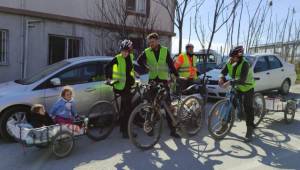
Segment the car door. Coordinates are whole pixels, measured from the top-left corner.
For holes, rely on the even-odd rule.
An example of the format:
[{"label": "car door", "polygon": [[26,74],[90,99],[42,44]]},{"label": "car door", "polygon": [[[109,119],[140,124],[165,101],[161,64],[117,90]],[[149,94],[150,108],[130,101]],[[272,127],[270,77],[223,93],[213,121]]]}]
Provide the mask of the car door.
[{"label": "car door", "polygon": [[275,56],[271,55],[269,56],[267,56],[268,64],[269,62],[270,72],[269,70],[270,76],[270,83],[271,81],[270,86],[273,89],[281,87],[281,85],[284,79],[284,75],[285,71],[284,70],[283,65],[279,59]]},{"label": "car door", "polygon": [[269,89],[270,79],[269,65],[267,60],[266,56],[259,56],[253,68],[254,73],[254,77],[256,81],[256,84],[255,91],[263,91]]},{"label": "car door", "polygon": [[[63,87],[67,85],[72,87],[74,90],[74,100],[75,98],[77,112],[80,114],[86,114],[90,108],[95,102],[99,100],[100,94],[100,90],[97,89],[100,83],[101,78],[104,75],[99,75],[99,62],[88,62],[73,66],[57,74],[48,80],[49,88],[45,88],[45,104],[48,112],[53,105],[60,97],[60,93]],[[61,86],[57,87],[52,87],[50,81],[53,78],[59,78],[61,81]]]},{"label": "car door", "polygon": [[98,92],[99,90],[99,100],[113,101],[114,95],[113,88],[110,86],[106,84],[105,68],[106,64],[108,64],[109,61],[101,61],[99,62],[99,66],[98,68],[100,77],[99,78],[97,81],[98,82],[96,86],[97,90]]}]

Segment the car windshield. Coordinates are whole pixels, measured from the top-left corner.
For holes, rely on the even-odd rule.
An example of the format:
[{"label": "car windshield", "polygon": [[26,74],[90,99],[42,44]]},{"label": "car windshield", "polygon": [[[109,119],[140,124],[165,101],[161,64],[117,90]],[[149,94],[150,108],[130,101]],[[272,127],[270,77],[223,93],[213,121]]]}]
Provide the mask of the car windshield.
[{"label": "car windshield", "polygon": [[215,67],[217,69],[223,69],[225,65],[227,62],[224,62],[220,64]]},{"label": "car windshield", "polygon": [[63,67],[71,63],[65,60],[62,61],[48,66],[38,73],[28,77],[28,78],[21,80],[17,80],[14,82],[21,84],[26,85],[34,83],[40,80],[46,76]]}]

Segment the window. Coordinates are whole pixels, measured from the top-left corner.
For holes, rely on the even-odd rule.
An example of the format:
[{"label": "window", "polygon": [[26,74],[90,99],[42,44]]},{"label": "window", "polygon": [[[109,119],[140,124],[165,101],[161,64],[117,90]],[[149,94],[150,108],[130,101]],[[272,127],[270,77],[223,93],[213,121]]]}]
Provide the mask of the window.
[{"label": "window", "polygon": [[267,61],[265,57],[259,57],[256,63],[254,70],[255,73],[260,72],[267,71],[269,68]]},{"label": "window", "polygon": [[207,62],[210,63],[216,63],[216,57],[212,55],[209,55],[208,59],[207,57]]},{"label": "window", "polygon": [[70,85],[79,84],[91,82],[97,81],[94,79],[98,76],[97,65],[96,63],[89,63],[91,64],[87,64],[73,68],[57,76],[56,77],[60,78],[62,85]]},{"label": "window", "polygon": [[[207,58],[207,63],[216,63],[216,57],[215,56],[210,54]],[[206,55],[201,54],[197,56],[197,63],[204,63],[205,57],[206,56],[208,55]]]},{"label": "window", "polygon": [[274,69],[281,68],[282,67],[282,63],[281,62],[277,57],[273,56],[268,56],[269,66],[270,64],[270,69]]},{"label": "window", "polygon": [[77,57],[80,55],[81,44],[81,40],[80,38],[76,38],[59,36],[50,35],[49,38],[49,64],[52,64],[60,61],[66,59],[70,58]]},{"label": "window", "polygon": [[127,0],[126,2],[127,10],[130,11],[137,13],[144,14],[148,13],[147,12],[147,0]]},{"label": "window", "polygon": [[8,54],[7,56],[8,52],[8,31],[6,30],[0,30],[0,65],[7,65],[8,63]]},{"label": "window", "polygon": [[135,11],[136,7],[135,4],[136,6],[136,0],[127,0],[126,4],[127,6],[127,10],[134,11]]}]

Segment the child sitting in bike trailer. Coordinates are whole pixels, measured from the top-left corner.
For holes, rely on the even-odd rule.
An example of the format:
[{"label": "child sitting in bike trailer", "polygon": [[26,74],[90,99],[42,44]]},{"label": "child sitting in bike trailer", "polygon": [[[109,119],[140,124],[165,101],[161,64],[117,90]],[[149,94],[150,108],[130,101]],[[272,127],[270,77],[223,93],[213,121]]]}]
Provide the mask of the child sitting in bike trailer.
[{"label": "child sitting in bike trailer", "polygon": [[59,129],[59,127],[55,127],[54,123],[50,117],[46,112],[44,106],[40,104],[34,104],[31,108],[31,112],[27,114],[26,115],[27,122],[19,122],[9,121],[8,124],[8,129],[12,135],[13,135],[16,140],[21,141],[27,144],[36,144],[43,143],[47,142],[48,138],[55,135],[56,133]]},{"label": "child sitting in bike trailer", "polygon": [[54,123],[50,116],[46,112],[44,106],[40,104],[34,104],[31,108],[31,112],[25,116],[29,124],[34,128],[40,128],[40,127],[53,125]]},{"label": "child sitting in bike trailer", "polygon": [[74,94],[73,88],[69,86],[64,86],[60,95],[61,97],[53,106],[50,112],[50,115],[56,124],[65,125],[73,131],[73,132],[80,133],[82,129],[81,130],[80,126],[76,125],[73,123],[76,119],[76,117],[78,117],[75,107],[75,103],[73,98]]}]

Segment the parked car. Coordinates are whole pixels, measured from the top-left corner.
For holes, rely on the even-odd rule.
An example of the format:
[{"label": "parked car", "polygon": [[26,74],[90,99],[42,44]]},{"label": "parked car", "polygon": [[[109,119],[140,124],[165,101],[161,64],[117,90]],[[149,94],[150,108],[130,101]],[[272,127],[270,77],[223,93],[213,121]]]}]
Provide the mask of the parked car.
[{"label": "parked car", "polygon": [[[247,55],[246,58],[249,62],[254,72],[254,77],[256,81],[256,85],[255,90],[257,92],[261,92],[275,90],[279,90],[283,94],[288,94],[291,86],[295,84],[296,78],[295,66],[286,62],[280,57],[274,54],[256,54],[252,55]],[[223,89],[218,86],[218,80],[221,73],[221,70],[227,62],[224,62],[214,69],[206,73],[208,75],[212,77],[209,81],[207,85],[208,91],[208,96],[212,98],[224,98],[228,89]],[[202,77],[202,75],[199,76]]]},{"label": "parked car", "polygon": [[[213,50],[210,50],[209,53],[208,57],[207,55],[207,50],[200,50],[199,52],[195,52],[195,54],[197,57],[197,68],[200,74],[207,72],[215,68],[215,67],[223,62],[225,57]],[[207,61],[204,67],[205,56],[207,56]]]},{"label": "parked car", "polygon": [[[210,50],[205,67],[204,68],[204,64],[205,56],[207,56],[207,50],[201,50],[198,52],[193,53],[196,55],[197,59],[197,68],[200,74],[204,74],[203,73],[213,69],[218,65],[222,63],[227,57],[228,56],[223,56],[215,51],[214,50]],[[173,60],[175,61],[178,56],[179,55],[173,55]]]},{"label": "parked car", "polygon": [[47,67],[38,73],[23,80],[16,80],[0,84],[0,133],[3,139],[8,140],[12,139],[11,136],[7,130],[7,124],[8,120],[12,120],[18,122],[26,120],[25,114],[30,111],[30,107],[34,104],[39,103],[43,104],[48,112],[54,103],[58,99],[62,86],[69,85],[73,87],[75,92],[75,98],[77,110],[79,114],[84,114],[88,112],[89,108],[97,101],[101,99],[112,99],[113,93],[112,88],[105,84],[104,66],[112,59],[112,57],[98,56],[86,56],[84,57],[79,57],[61,61],[55,64],[47,66]]}]

